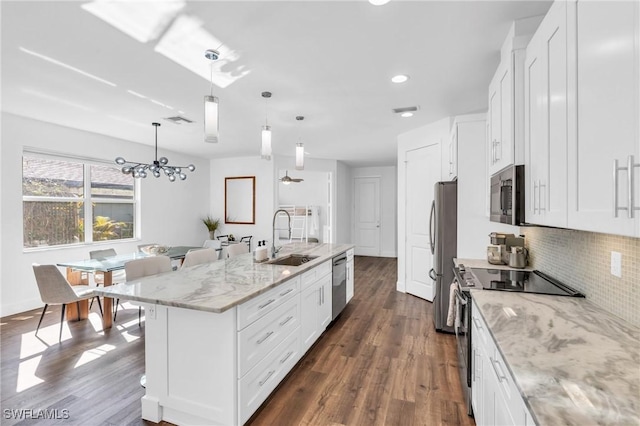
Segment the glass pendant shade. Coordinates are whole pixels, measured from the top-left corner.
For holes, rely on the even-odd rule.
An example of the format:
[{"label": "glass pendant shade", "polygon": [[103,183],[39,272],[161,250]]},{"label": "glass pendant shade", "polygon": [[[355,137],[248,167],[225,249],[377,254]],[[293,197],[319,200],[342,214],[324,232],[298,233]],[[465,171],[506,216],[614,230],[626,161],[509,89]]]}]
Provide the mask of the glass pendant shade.
[{"label": "glass pendant shade", "polygon": [[298,170],[303,170],[304,168],[304,145],[301,143],[297,143],[296,146],[296,156],[295,169]]},{"label": "glass pendant shade", "polygon": [[204,122],[205,142],[214,143],[219,143],[219,121],[218,98],[214,96],[204,96],[205,111]]},{"label": "glass pendant shade", "polygon": [[262,134],[261,157],[263,159],[270,160],[272,152],[271,141],[272,132],[271,131],[271,127],[267,125],[262,127]]}]

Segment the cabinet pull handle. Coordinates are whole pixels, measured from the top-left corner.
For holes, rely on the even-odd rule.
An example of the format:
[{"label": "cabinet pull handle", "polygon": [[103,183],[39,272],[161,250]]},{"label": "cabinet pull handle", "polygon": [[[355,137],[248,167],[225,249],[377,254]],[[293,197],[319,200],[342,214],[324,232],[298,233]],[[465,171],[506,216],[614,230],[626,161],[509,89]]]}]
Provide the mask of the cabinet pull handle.
[{"label": "cabinet pull handle", "polygon": [[532,192],[533,192],[532,196],[533,200],[533,213],[535,214],[538,212],[536,204],[537,197],[538,181],[534,180],[533,185],[534,187]]},{"label": "cabinet pull handle", "polygon": [[491,357],[489,357],[495,373],[500,383],[504,380],[506,380],[506,376],[502,373],[498,372],[498,368],[503,369],[498,365],[499,361],[496,360]]},{"label": "cabinet pull handle", "polygon": [[282,326],[289,322],[289,321],[295,317],[292,316],[287,317],[286,319],[279,323],[280,326]]},{"label": "cabinet pull handle", "polygon": [[269,331],[268,333],[257,341],[257,344],[261,344],[271,336],[271,335],[275,333],[273,331]]},{"label": "cabinet pull handle", "polygon": [[543,200],[542,191],[543,186],[545,189],[545,197],[546,195],[546,184],[542,184],[540,180],[538,188],[539,194],[539,202],[538,200],[539,206],[539,212],[546,211],[546,204],[545,202],[545,206],[543,209],[541,201]]},{"label": "cabinet pull handle", "polygon": [[634,206],[634,165],[635,167],[634,160],[634,156],[630,155],[627,159],[627,170],[628,182],[627,186],[628,192],[628,218],[631,219],[633,218]]},{"label": "cabinet pull handle", "polygon": [[294,290],[293,288],[289,288],[289,289],[282,293],[280,293],[280,296],[286,296],[284,295],[288,294]]},{"label": "cabinet pull handle", "polygon": [[270,299],[269,301],[259,306],[259,309],[262,309],[274,302],[275,302],[275,299]]},{"label": "cabinet pull handle", "polygon": [[291,352],[288,352],[284,358],[280,361],[280,364],[283,364],[288,358],[289,360],[289,358],[293,353],[293,351],[289,351]]},{"label": "cabinet pull handle", "polygon": [[[501,142],[500,140],[496,140],[496,162],[501,159],[501,149],[499,152],[498,147],[501,146]],[[500,156],[497,154],[500,153]]]},{"label": "cabinet pull handle", "polygon": [[259,382],[259,386],[261,386],[265,384],[268,380],[275,372],[275,370],[271,370],[264,379]]}]

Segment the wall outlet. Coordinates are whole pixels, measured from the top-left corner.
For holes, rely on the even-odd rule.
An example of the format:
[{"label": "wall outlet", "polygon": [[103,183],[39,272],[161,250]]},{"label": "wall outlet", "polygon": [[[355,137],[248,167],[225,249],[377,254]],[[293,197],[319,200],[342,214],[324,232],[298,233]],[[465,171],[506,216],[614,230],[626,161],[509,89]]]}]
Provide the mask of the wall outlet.
[{"label": "wall outlet", "polygon": [[622,258],[621,253],[613,251],[611,253],[611,274],[617,277],[622,277]]},{"label": "wall outlet", "polygon": [[145,308],[145,319],[154,320],[156,319],[156,309],[155,305],[150,305]]}]

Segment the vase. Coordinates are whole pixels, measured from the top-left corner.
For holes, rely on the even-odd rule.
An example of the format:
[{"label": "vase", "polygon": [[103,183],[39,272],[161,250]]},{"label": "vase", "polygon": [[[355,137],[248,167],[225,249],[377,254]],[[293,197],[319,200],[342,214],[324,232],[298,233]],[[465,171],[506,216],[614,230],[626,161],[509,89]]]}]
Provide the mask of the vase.
[{"label": "vase", "polygon": [[215,240],[215,231],[209,231],[209,239],[213,240],[214,238]]}]

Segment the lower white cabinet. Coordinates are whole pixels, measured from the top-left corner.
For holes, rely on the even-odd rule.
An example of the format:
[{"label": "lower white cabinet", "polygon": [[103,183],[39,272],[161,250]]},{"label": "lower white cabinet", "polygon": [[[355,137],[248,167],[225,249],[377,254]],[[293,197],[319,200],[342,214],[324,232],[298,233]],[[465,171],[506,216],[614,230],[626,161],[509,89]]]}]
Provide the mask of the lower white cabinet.
[{"label": "lower white cabinet", "polygon": [[301,337],[302,351],[306,352],[313,344],[326,328],[331,321],[332,311],[332,276],[330,273],[321,277],[316,281],[301,292],[301,324],[300,333]]},{"label": "lower white cabinet", "polygon": [[354,295],[354,248],[347,251],[346,276],[346,302],[348,303]]},{"label": "lower white cabinet", "polygon": [[486,324],[482,318],[474,301],[472,308],[472,349],[473,353],[472,362],[472,403],[476,424],[480,426],[487,425],[516,426],[534,424],[531,415],[528,411],[503,358],[490,334]]}]

